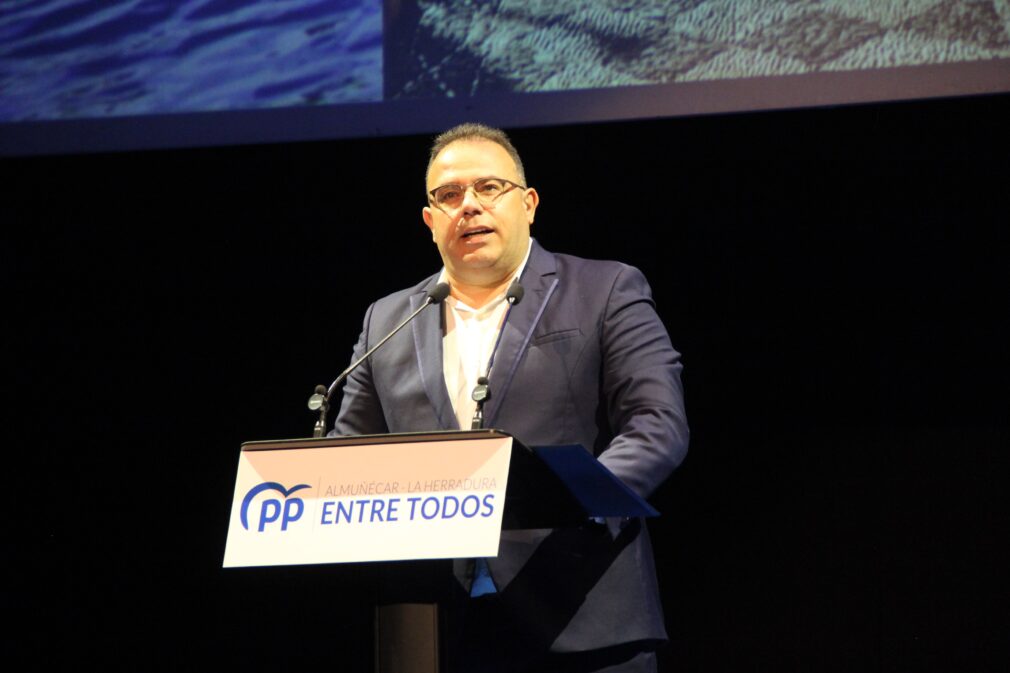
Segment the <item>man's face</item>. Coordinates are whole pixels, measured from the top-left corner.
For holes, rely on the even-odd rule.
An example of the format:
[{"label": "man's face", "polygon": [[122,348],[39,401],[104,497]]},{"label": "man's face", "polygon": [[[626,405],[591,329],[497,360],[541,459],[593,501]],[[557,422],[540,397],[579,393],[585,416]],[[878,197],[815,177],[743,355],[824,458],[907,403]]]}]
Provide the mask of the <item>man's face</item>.
[{"label": "man's face", "polygon": [[[538,195],[534,189],[515,188],[504,193],[492,205],[484,205],[477,198],[472,188],[468,188],[459,207],[442,210],[431,204],[423,209],[423,219],[430,230],[451,279],[460,283],[490,287],[505,280],[522,263],[528,249],[531,225],[538,202]],[[505,149],[494,142],[479,139],[457,141],[447,146],[436,157],[428,173],[427,186],[428,191],[447,184],[468,185],[481,178],[494,177],[521,183],[514,163]]]}]

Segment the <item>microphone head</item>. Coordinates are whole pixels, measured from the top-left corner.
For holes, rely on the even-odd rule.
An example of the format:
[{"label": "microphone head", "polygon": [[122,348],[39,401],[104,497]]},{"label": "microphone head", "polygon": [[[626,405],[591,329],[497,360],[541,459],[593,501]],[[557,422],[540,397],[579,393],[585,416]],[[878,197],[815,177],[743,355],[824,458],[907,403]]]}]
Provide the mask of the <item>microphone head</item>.
[{"label": "microphone head", "polygon": [[328,404],[327,395],[327,388],[322,385],[317,385],[315,388],[315,393],[310,397],[307,405],[310,410],[316,411]]},{"label": "microphone head", "polygon": [[478,378],[477,383],[472,392],[471,395],[472,400],[478,403],[478,413],[480,413],[480,409],[484,402],[490,398],[490,391],[488,385],[488,378],[483,376]]},{"label": "microphone head", "polygon": [[446,283],[442,282],[433,287],[427,294],[427,298],[430,303],[437,304],[443,301],[450,293],[450,286]]},{"label": "microphone head", "polygon": [[524,289],[517,277],[509,286],[506,293],[506,300],[513,305],[519,304],[524,295]]}]

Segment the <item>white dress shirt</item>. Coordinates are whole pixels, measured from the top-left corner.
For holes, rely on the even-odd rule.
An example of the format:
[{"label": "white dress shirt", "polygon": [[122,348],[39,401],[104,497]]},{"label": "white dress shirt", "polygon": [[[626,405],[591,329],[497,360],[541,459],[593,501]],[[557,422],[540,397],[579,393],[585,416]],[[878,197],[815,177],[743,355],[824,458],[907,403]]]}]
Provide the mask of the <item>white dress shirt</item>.
[{"label": "white dress shirt", "polygon": [[[461,429],[469,430],[478,404],[471,397],[479,377],[489,375],[489,364],[509,307],[506,297],[507,289],[477,310],[452,296],[445,299],[445,320],[446,330],[443,340],[443,372],[448,393]],[[531,248],[531,244],[525,258],[509,282],[520,276],[527,263]],[[444,268],[438,282],[447,282]]]}]

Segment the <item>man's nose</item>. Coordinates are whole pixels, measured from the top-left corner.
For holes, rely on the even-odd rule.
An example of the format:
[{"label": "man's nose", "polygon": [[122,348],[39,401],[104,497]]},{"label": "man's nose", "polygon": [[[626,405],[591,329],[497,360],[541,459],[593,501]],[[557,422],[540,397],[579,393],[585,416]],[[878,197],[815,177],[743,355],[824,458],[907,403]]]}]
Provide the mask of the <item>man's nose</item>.
[{"label": "man's nose", "polygon": [[483,205],[477,197],[474,187],[471,185],[465,189],[463,196],[462,209],[464,213],[471,213],[483,211]]}]

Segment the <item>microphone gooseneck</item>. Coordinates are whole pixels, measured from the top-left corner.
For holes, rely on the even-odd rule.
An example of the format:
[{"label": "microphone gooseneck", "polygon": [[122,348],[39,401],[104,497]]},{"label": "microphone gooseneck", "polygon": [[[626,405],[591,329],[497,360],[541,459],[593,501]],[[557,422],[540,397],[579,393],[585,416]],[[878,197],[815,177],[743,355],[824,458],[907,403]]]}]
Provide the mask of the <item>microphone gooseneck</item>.
[{"label": "microphone gooseneck", "polygon": [[492,350],[487,369],[487,375],[479,377],[476,384],[470,396],[477,404],[471,424],[471,430],[483,429],[484,421],[483,408],[485,403],[491,396],[488,378],[492,369],[495,355],[500,344],[502,335],[504,331],[504,325],[508,320],[511,309],[521,301],[524,295],[524,289],[517,276],[507,288],[505,299],[509,305],[496,341]]},{"label": "microphone gooseneck", "polygon": [[326,431],[326,417],[328,412],[330,399],[336,389],[354,370],[398,332],[429,306],[441,303],[450,294],[450,288],[448,284],[443,282],[436,285],[429,290],[422,305],[401,322],[390,332],[363,355],[344,370],[333,382],[328,388],[318,385],[308,402],[309,410],[319,410],[319,416],[314,427],[313,437],[322,437]]}]

